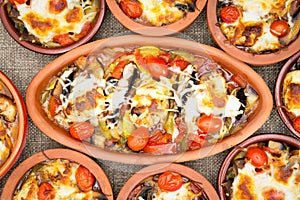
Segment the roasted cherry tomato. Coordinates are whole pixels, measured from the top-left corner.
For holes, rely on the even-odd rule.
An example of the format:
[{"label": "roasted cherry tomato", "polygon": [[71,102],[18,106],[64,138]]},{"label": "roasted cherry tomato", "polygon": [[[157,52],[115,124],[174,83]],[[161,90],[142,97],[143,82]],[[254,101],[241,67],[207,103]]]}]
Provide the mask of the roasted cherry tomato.
[{"label": "roasted cherry tomato", "polygon": [[70,135],[74,138],[79,140],[83,140],[88,138],[92,136],[94,132],[94,126],[92,125],[88,122],[74,122],[70,127]]},{"label": "roasted cherry tomato", "polygon": [[42,182],[44,183],[41,183],[38,189],[38,194],[37,192],[38,198],[38,200],[51,200],[55,198],[55,193],[54,189],[52,185],[46,182]]},{"label": "roasted cherry tomato", "polygon": [[49,112],[51,117],[54,117],[56,115],[56,111],[61,104],[62,104],[60,99],[54,96],[51,96],[49,100],[49,104],[48,106]]},{"label": "roasted cherry tomato", "polygon": [[86,192],[91,190],[95,182],[95,178],[93,174],[85,167],[81,165],[77,168],[77,170],[75,176],[77,184],[80,190]]},{"label": "roasted cherry tomato", "polygon": [[182,187],[183,182],[182,177],[181,175],[175,172],[173,172],[167,171],[160,175],[158,179],[158,186],[162,189],[168,191],[175,191]]},{"label": "roasted cherry tomato", "polygon": [[9,1],[13,4],[19,3],[17,4],[22,4],[26,3],[27,0],[11,0]]},{"label": "roasted cherry tomato", "polygon": [[211,132],[213,133],[219,131],[221,128],[223,123],[221,119],[217,117],[213,117],[213,115],[202,115],[202,116],[198,118],[197,123],[198,129],[203,132],[206,133]]},{"label": "roasted cherry tomato", "polygon": [[145,153],[149,153],[157,155],[168,154],[173,154],[177,153],[177,147],[176,143],[168,143],[164,144],[147,144],[143,149],[143,150]]},{"label": "roasted cherry tomato", "polygon": [[277,20],[273,22],[272,23],[270,27],[270,31],[274,36],[281,37],[285,36],[288,32],[289,31],[289,27],[288,23],[284,20]]},{"label": "roasted cherry tomato", "polygon": [[223,22],[229,23],[233,23],[234,22],[239,18],[240,14],[240,13],[239,9],[233,6],[226,6],[228,7],[223,7],[220,12],[220,16]]},{"label": "roasted cherry tomato", "polygon": [[58,43],[62,46],[67,46],[73,44],[75,41],[70,37],[68,33],[65,34],[57,35],[53,37],[53,42],[57,42]]},{"label": "roasted cherry tomato", "polygon": [[123,71],[125,67],[128,63],[128,61],[127,60],[123,60],[119,62],[114,69],[112,73],[112,77],[119,80],[120,79],[121,79],[123,75]]},{"label": "roasted cherry tomato", "polygon": [[268,162],[268,158],[266,152],[261,148],[257,146],[253,146],[255,147],[250,147],[248,148],[246,156],[247,160],[249,160],[253,166],[257,167],[261,167],[267,164]]},{"label": "roasted cherry tomato", "polygon": [[297,116],[297,117],[293,119],[293,126],[296,131],[300,132],[300,116]]},{"label": "roasted cherry tomato", "polygon": [[176,56],[172,62],[170,64],[171,67],[179,67],[182,72],[190,63],[187,61],[183,59],[178,56]]},{"label": "roasted cherry tomato", "polygon": [[120,2],[120,6],[124,13],[131,18],[136,18],[140,17],[143,11],[141,4],[136,0],[121,0]]},{"label": "roasted cherry tomato", "polygon": [[146,64],[145,68],[147,69],[154,78],[159,79],[161,75],[162,76],[166,77],[170,74],[169,73],[168,67],[165,61],[162,58],[150,56],[145,58],[146,60]]},{"label": "roasted cherry tomato", "polygon": [[154,145],[161,144],[165,144],[170,142],[171,140],[172,142],[172,135],[168,133],[164,133],[164,135],[161,131],[157,131],[153,136],[149,138],[148,144],[152,144]]},{"label": "roasted cherry tomato", "polygon": [[148,129],[142,126],[140,126],[132,132],[130,136],[129,136],[127,141],[128,147],[134,151],[139,151],[141,150],[147,145],[149,138],[150,133],[149,133]]},{"label": "roasted cherry tomato", "polygon": [[82,28],[80,33],[79,34],[75,34],[75,37],[79,39],[83,38],[85,36],[89,33],[93,26],[91,22],[86,22]]}]

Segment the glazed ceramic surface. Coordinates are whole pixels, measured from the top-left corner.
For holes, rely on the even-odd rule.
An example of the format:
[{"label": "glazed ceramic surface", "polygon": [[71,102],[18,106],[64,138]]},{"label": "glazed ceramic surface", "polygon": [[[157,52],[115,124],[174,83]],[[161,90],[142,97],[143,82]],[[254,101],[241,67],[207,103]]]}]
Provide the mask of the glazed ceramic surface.
[{"label": "glazed ceramic surface", "polygon": [[12,96],[15,103],[17,107],[18,127],[18,131],[17,129],[16,134],[12,134],[13,142],[14,140],[13,148],[10,154],[10,155],[6,161],[0,168],[0,179],[5,175],[14,164],[17,160],[22,152],[23,149],[26,141],[27,130],[28,124],[27,113],[26,109],[25,104],[21,95],[18,90],[10,79],[1,71],[0,72],[0,79],[8,89]]},{"label": "glazed ceramic surface", "polygon": [[8,15],[6,5],[4,1],[0,1],[0,15],[3,25],[11,37],[18,43],[24,47],[31,50],[35,52],[46,54],[60,54],[66,52],[87,42],[96,34],[100,27],[102,23],[104,17],[105,11],[105,0],[99,0],[100,4],[99,10],[92,28],[89,33],[82,38],[76,42],[70,45],[62,47],[55,48],[51,48],[43,47],[39,45],[31,43],[31,42],[20,40],[20,34],[18,30],[14,27],[14,24]]},{"label": "glazed ceramic surface", "polygon": [[44,161],[52,159],[66,159],[77,163],[82,165],[88,169],[94,175],[96,179],[99,183],[102,191],[106,196],[109,200],[113,200],[113,195],[111,186],[109,180],[104,172],[98,164],[88,157],[78,152],[72,150],[66,149],[51,149],[41,152],[37,153],[28,158],[19,165],[12,173],[7,181],[2,193],[1,199],[12,199],[16,188],[19,182],[23,176],[26,172],[37,164]]},{"label": "glazed ceramic surface", "polygon": [[208,27],[212,37],[217,45],[230,55],[242,61],[252,65],[258,66],[262,66],[276,63],[281,61],[291,56],[296,53],[299,49],[300,44],[300,40],[299,33],[296,40],[295,40],[286,47],[278,51],[273,53],[259,54],[248,53],[243,50],[239,49],[230,43],[222,32],[218,25],[217,12],[217,4],[218,0],[209,0],[207,6],[207,17]]},{"label": "glazed ceramic surface", "polygon": [[[209,46],[182,39],[169,37],[147,37],[132,35],[128,35],[96,41],[77,48],[61,56],[46,66],[34,77],[27,90],[26,101],[28,104],[28,112],[36,126],[49,137],[62,144],[69,147],[85,153],[97,158],[125,163],[140,164],[151,164],[165,162],[180,162],[199,159],[205,157],[210,156],[223,151],[243,141],[260,128],[267,119],[271,111],[273,103],[271,94],[269,88],[258,74],[247,65],[235,59],[221,51]],[[213,145],[204,147],[200,149],[171,155],[155,155],[136,153],[122,153],[100,148],[86,142],[82,142],[71,137],[69,133],[52,122],[45,113],[41,104],[41,97],[51,78],[57,74],[64,67],[70,64],[81,55],[87,55],[100,49],[106,47],[132,46],[155,45],[159,47],[173,49],[182,49],[200,55],[206,56],[218,63],[224,68],[233,73],[241,75],[253,88],[261,98],[254,112],[249,116],[247,124],[241,129],[234,134]]]}]

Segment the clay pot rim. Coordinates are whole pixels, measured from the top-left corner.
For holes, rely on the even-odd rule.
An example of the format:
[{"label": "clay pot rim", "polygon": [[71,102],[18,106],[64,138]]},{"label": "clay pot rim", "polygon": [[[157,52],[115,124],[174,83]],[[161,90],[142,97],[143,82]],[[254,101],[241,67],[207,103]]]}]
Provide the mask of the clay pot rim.
[{"label": "clay pot rim", "polygon": [[232,149],[229,153],[225,158],[222,165],[221,165],[219,174],[218,179],[218,190],[221,200],[226,200],[223,188],[221,184],[223,183],[225,179],[226,173],[231,163],[231,162],[234,158],[241,150],[241,149],[246,147],[252,144],[258,143],[260,142],[272,140],[275,141],[283,142],[289,145],[293,146],[297,148],[300,148],[300,144],[298,140],[297,139],[290,136],[281,134],[272,133],[270,134],[263,134],[254,136],[244,141]]},{"label": "clay pot rim", "polygon": [[43,54],[61,54],[71,50],[89,41],[97,32],[100,28],[101,25],[104,18],[106,3],[105,5],[105,0],[99,0],[100,2],[100,6],[97,18],[91,31],[85,36],[78,41],[70,45],[63,47],[55,48],[51,48],[43,47],[39,45],[31,43],[32,42],[24,41],[20,40],[20,35],[17,29],[15,28],[13,23],[8,15],[6,8],[6,4],[0,0],[0,17],[4,27],[9,34],[17,43],[26,48],[32,51]]},{"label": "clay pot rim", "polygon": [[207,0],[197,0],[196,3],[196,8],[194,12],[188,12],[186,16],[183,18],[171,24],[166,25],[161,27],[157,27],[144,25],[140,23],[136,22],[130,18],[123,12],[119,6],[119,5],[116,0],[106,0],[106,2],[110,10],[114,16],[123,26],[132,31],[139,34],[147,36],[164,36],[174,34],[179,32],[187,28],[198,16],[201,12],[205,6]]},{"label": "clay pot rim", "polygon": [[117,200],[121,200],[125,198],[126,199],[132,190],[142,181],[146,178],[152,176],[156,174],[159,174],[167,171],[171,171],[176,172],[190,179],[200,183],[203,188],[205,193],[209,199],[214,200],[219,200],[219,197],[213,186],[211,184],[205,177],[198,172],[193,169],[186,166],[180,164],[170,163],[162,163],[160,164],[152,165],[144,168],[137,172],[127,180],[127,181],[120,191],[118,195]]},{"label": "clay pot rim", "polygon": [[[262,126],[269,116],[271,112],[273,104],[273,98],[269,88],[261,77],[251,68],[245,64],[235,59],[221,51],[213,47],[178,38],[168,37],[148,37],[137,35],[122,36],[104,39],[87,44],[73,50],[59,57],[44,67],[32,80],[27,89],[26,102],[30,102],[32,106],[28,106],[28,112],[36,126],[49,137],[62,144],[97,158],[118,162],[134,164],[149,164],[169,162],[182,162],[207,157],[223,151],[239,143],[247,138]],[[76,140],[70,137],[68,133],[54,124],[49,120],[40,104],[40,100],[41,94],[52,77],[58,73],[62,67],[72,63],[72,61],[82,55],[87,55],[92,51],[98,47],[110,45],[113,46],[126,46],[130,45],[155,45],[167,48],[181,48],[201,55],[205,49],[205,55],[209,55],[214,60],[233,73],[240,73],[251,84],[261,97],[258,107],[253,114],[248,120],[248,124],[236,133],[226,138],[212,146],[204,147],[198,150],[191,151],[170,155],[158,155],[121,153],[100,148],[87,143]]]},{"label": "clay pot rim", "polygon": [[18,138],[16,140],[13,148],[10,155],[3,165],[0,168],[0,179],[7,173],[18,159],[25,145],[27,133],[28,124],[28,120],[26,108],[25,104],[21,95],[16,87],[12,81],[1,71],[0,72],[0,79],[8,89],[13,97],[14,100],[17,107],[18,119]]},{"label": "clay pot rim", "polygon": [[237,48],[229,42],[228,43],[226,38],[217,24],[218,24],[217,16],[216,12],[217,2],[219,0],[209,0],[207,6],[207,17],[208,27],[212,37],[217,45],[230,55],[242,61],[255,66],[263,66],[273,64],[285,60],[291,56],[299,50],[300,42],[300,36],[290,44],[286,47],[276,52],[267,54],[255,54],[246,52]]},{"label": "clay pot rim", "polygon": [[73,161],[84,166],[89,169],[98,181],[102,191],[107,196],[109,200],[113,200],[113,194],[111,186],[108,178],[100,166],[90,158],[85,155],[75,151],[68,149],[56,148],[58,149],[49,149],[35,154],[31,156],[21,163],[12,173],[8,179],[3,189],[1,199],[12,199],[14,194],[15,189],[20,180],[25,173],[34,166],[39,163],[51,159],[65,159]]},{"label": "clay pot rim", "polygon": [[283,84],[286,75],[297,61],[300,57],[300,51],[299,51],[294,55],[284,64],[279,73],[276,80],[275,89],[275,100],[277,111],[280,116],[281,119],[289,130],[296,136],[299,138],[300,138],[300,133],[294,129],[292,120],[291,120],[283,107],[284,105],[282,94]]}]

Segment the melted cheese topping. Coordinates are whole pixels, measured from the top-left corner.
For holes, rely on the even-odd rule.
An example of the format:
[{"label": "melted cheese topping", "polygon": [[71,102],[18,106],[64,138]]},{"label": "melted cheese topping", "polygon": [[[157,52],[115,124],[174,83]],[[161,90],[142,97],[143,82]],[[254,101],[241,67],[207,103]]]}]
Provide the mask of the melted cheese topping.
[{"label": "melted cheese topping", "polygon": [[300,114],[300,70],[295,70],[288,73],[287,74],[284,80],[283,85],[283,94],[284,102],[288,110],[294,114],[295,116],[299,116]]},{"label": "melted cheese topping", "polygon": [[[74,40],[79,40],[74,36],[80,33],[82,29],[87,22],[92,22],[96,15],[97,9],[92,5],[92,1],[70,0],[31,0],[29,5],[25,4],[17,4],[16,2],[16,7],[19,12],[19,18],[23,23],[28,32],[38,38],[40,43],[45,45],[48,43],[53,41],[53,36],[67,34]],[[87,9],[93,10],[86,13]]]},{"label": "melted cheese topping", "polygon": [[[270,33],[270,26],[272,22],[278,19],[283,19],[283,17],[288,11],[288,6],[291,4],[292,0],[231,0],[233,5],[240,9],[241,13],[241,17],[235,22],[231,23],[220,22],[222,32],[226,35],[227,39],[235,45],[240,45],[246,47],[247,52],[248,51],[257,53],[270,50],[275,50],[279,49],[283,47],[279,40],[279,38]],[[247,27],[258,27],[259,25],[261,28],[261,35],[252,33],[252,38],[250,43],[249,39],[242,33],[245,33]],[[287,15],[288,19],[286,20],[290,27],[295,26],[292,22],[291,16]],[[221,2],[229,2],[226,0],[218,0]],[[248,31],[246,35],[250,33]]]},{"label": "melted cheese topping", "polygon": [[83,199],[90,200],[94,199],[101,194],[91,190],[84,192],[78,188],[77,183],[75,176],[79,164],[65,160],[59,159],[51,160],[44,163],[39,168],[32,171],[28,177],[24,182],[20,190],[16,191],[13,200],[29,199],[33,200],[38,199],[38,189],[41,182],[46,182],[52,185],[54,189],[55,197],[53,200],[70,199]]},{"label": "melted cheese topping", "polygon": [[289,168],[285,168],[288,162],[287,155],[285,154],[278,158],[267,153],[269,162],[268,167],[265,167],[262,172],[257,172],[256,169],[250,162],[246,162],[243,168],[238,170],[238,175],[234,179],[232,186],[232,194],[233,200],[250,199],[258,200],[271,199],[278,199],[282,200],[287,199],[299,200],[300,198],[299,193],[300,195],[299,169],[299,163],[295,163],[294,165]]}]

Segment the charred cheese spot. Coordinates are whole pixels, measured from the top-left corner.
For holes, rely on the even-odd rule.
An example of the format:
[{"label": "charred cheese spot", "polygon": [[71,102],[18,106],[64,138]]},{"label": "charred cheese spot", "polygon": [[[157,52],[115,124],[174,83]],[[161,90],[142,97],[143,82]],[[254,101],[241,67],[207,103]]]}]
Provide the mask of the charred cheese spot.
[{"label": "charred cheese spot", "polygon": [[63,11],[67,6],[67,1],[65,0],[50,0],[49,3],[49,12],[52,13],[57,14]]},{"label": "charred cheese spot", "polygon": [[55,19],[44,18],[43,16],[33,12],[26,14],[23,18],[23,20],[27,22],[34,31],[38,34],[42,36],[47,36],[48,34],[51,30],[52,29],[60,23]]},{"label": "charred cheese spot", "polygon": [[252,178],[249,176],[244,174],[240,176],[240,181],[237,186],[239,189],[235,195],[236,199],[241,199],[256,200],[257,198],[257,197],[254,192],[254,184]]},{"label": "charred cheese spot", "polygon": [[286,166],[282,166],[277,168],[276,169],[274,176],[276,180],[283,183],[284,184],[288,184],[289,178],[290,180],[292,173],[293,175],[293,169],[289,168],[284,167]]},{"label": "charred cheese spot", "polygon": [[267,190],[264,190],[262,193],[262,194],[264,198],[264,199],[269,200],[285,200],[285,196],[284,192],[277,190],[275,188],[271,188]]},{"label": "charred cheese spot", "polygon": [[75,9],[69,11],[66,15],[66,21],[69,23],[80,22],[82,18],[83,13],[82,9],[81,9],[77,7],[73,8]]}]

